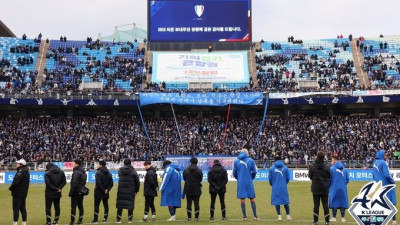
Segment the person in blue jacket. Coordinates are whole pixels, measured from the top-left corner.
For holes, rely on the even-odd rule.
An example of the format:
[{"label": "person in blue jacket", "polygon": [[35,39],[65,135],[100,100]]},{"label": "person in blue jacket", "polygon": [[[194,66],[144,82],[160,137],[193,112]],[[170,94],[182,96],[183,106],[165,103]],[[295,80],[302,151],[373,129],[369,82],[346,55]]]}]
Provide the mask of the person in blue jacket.
[{"label": "person in blue jacket", "polygon": [[240,153],[237,158],[234,162],[233,167],[233,175],[237,180],[237,196],[241,201],[241,205],[243,216],[243,220],[247,220],[245,203],[245,199],[248,198],[250,199],[254,217],[254,220],[260,220],[257,215],[255,197],[255,193],[254,189],[253,180],[256,177],[257,171],[254,160],[250,158],[248,152],[249,146],[245,146]]},{"label": "person in blue jacket", "polygon": [[342,219],[341,220],[342,222],[346,222],[345,217],[345,210],[349,207],[348,200],[348,196],[347,185],[349,181],[349,175],[343,164],[339,160],[337,156],[332,156],[331,163],[332,166],[330,168],[331,172],[331,176],[329,190],[329,206],[332,210],[332,219],[329,221],[336,222],[337,209],[340,209]]},{"label": "person in blue jacket", "polygon": [[175,213],[176,215],[176,208],[181,208],[181,176],[179,166],[171,163],[168,159],[163,162],[164,172],[162,178],[162,182],[160,186],[161,194],[161,206],[168,206],[171,217],[168,221],[176,221]]},{"label": "person in blue jacket", "polygon": [[[384,151],[386,150],[380,150],[376,153],[375,158],[375,162],[373,163],[373,167],[372,172],[374,181],[377,182],[382,181],[382,186],[384,186],[390,184],[395,184],[395,182],[390,173],[388,165],[386,161],[388,157],[388,154]],[[396,195],[395,188],[393,188],[386,194],[387,198],[391,201],[393,205],[397,205]],[[396,215],[394,215],[392,219],[393,221],[393,225],[397,224],[396,219]]]},{"label": "person in blue jacket", "polygon": [[275,205],[276,210],[278,215],[278,220],[281,221],[282,219],[280,209],[280,205],[284,205],[287,217],[287,220],[291,220],[289,205],[290,201],[289,202],[289,197],[287,185],[290,179],[290,174],[288,168],[284,164],[281,159],[278,152],[275,158],[275,162],[269,170],[269,182],[272,187],[271,198],[271,205]]}]

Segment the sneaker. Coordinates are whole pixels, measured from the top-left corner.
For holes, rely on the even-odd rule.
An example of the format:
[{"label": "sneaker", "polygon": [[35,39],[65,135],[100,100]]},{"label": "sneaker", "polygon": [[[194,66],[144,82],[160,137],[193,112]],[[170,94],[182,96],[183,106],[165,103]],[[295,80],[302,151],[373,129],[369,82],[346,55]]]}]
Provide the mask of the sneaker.
[{"label": "sneaker", "polygon": [[287,215],[287,220],[292,220],[291,216],[289,215]]},{"label": "sneaker", "polygon": [[278,220],[277,218],[278,221],[282,221],[282,216],[280,215],[278,215]]},{"label": "sneaker", "polygon": [[209,221],[210,220],[214,220],[214,217],[210,217]]},{"label": "sneaker", "polygon": [[191,220],[191,218],[187,218],[187,221],[190,222]]},{"label": "sneaker", "polygon": [[336,222],[337,221],[335,217],[333,217],[329,220],[332,222]]},{"label": "sneaker", "polygon": [[156,221],[156,218],[152,218],[152,221]]},{"label": "sneaker", "polygon": [[128,220],[128,223],[132,223],[132,220]]},{"label": "sneaker", "polygon": [[13,225],[18,225],[18,222],[14,221],[13,220]]},{"label": "sneaker", "polygon": [[117,220],[116,223],[121,223],[121,220]]},{"label": "sneaker", "polygon": [[260,218],[258,217],[254,217],[254,221],[260,221]]},{"label": "sneaker", "polygon": [[247,218],[245,217],[241,220],[243,221],[247,221]]},{"label": "sneaker", "polygon": [[92,220],[91,223],[94,224],[98,224],[98,220]]},{"label": "sneaker", "polygon": [[172,217],[166,220],[169,221],[175,221],[176,219],[176,217],[174,216],[170,216]]},{"label": "sneaker", "polygon": [[54,221],[53,220],[52,225],[58,225],[58,221]]},{"label": "sneaker", "polygon": [[26,221],[24,221],[20,224],[22,225],[26,225]]},{"label": "sneaker", "polygon": [[75,224],[83,224],[82,221],[79,221]]},{"label": "sneaker", "polygon": [[144,218],[140,221],[143,222],[147,222],[147,218]]},{"label": "sneaker", "polygon": [[227,218],[226,217],[222,217],[222,220],[227,220]]},{"label": "sneaker", "polygon": [[200,220],[197,218],[195,218],[194,221],[198,222]]},{"label": "sneaker", "polygon": [[330,223],[329,222],[325,222],[325,225],[330,225]]},{"label": "sneaker", "polygon": [[346,222],[346,220],[347,219],[343,218],[342,217],[341,222]]},{"label": "sneaker", "polygon": [[106,223],[107,221],[108,220],[104,218],[102,221],[102,223]]},{"label": "sneaker", "polygon": [[313,222],[313,225],[318,225],[320,223],[318,222]]}]

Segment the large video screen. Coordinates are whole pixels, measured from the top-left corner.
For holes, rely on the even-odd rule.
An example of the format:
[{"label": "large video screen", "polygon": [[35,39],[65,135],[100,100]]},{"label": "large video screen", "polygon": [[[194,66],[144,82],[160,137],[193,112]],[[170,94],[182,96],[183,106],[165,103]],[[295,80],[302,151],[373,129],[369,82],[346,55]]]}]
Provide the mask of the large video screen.
[{"label": "large video screen", "polygon": [[148,15],[148,31],[149,41],[157,42],[168,41],[183,41],[224,42],[232,41],[235,42],[246,42],[251,41],[251,0],[148,0]]}]

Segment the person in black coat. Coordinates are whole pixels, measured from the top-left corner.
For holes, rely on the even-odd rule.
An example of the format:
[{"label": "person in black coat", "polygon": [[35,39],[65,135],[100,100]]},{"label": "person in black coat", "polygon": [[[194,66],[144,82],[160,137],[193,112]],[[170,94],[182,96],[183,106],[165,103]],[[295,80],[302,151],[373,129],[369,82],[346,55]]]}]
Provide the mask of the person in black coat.
[{"label": "person in black coat", "polygon": [[154,203],[154,198],[157,196],[158,186],[157,176],[156,169],[152,166],[150,161],[145,161],[144,163],[144,167],[145,167],[147,172],[146,173],[144,183],[144,194],[145,200],[144,217],[142,221],[147,221],[148,213],[150,208],[152,212],[152,220],[155,221],[156,219],[156,211]]},{"label": "person in black coat", "polygon": [[331,174],[330,167],[326,164],[324,160],[325,154],[322,152],[318,152],[317,157],[313,165],[310,166],[309,171],[309,177],[312,182],[311,187],[311,191],[313,195],[314,207],[314,224],[318,224],[319,210],[320,201],[321,200],[324,211],[325,224],[329,224],[329,215],[328,200],[330,180]]},{"label": "person in black coat", "polygon": [[45,181],[46,186],[45,191],[45,197],[46,219],[46,224],[49,225],[51,224],[51,208],[53,203],[54,205],[55,212],[55,216],[53,224],[57,224],[60,216],[60,200],[63,187],[66,185],[66,177],[64,172],[59,167],[52,163],[48,163],[46,166]]},{"label": "person in black coat", "polygon": [[71,180],[71,188],[69,193],[69,197],[71,197],[71,220],[70,225],[73,225],[75,220],[76,214],[76,207],[78,207],[79,211],[79,218],[77,224],[82,224],[83,217],[84,213],[83,202],[84,195],[82,194],[82,190],[85,186],[86,184],[87,176],[85,171],[82,167],[82,162],[79,158],[74,160],[73,168],[73,172]]},{"label": "person in black coat", "polygon": [[117,223],[121,223],[122,209],[128,209],[128,223],[132,222],[133,216],[134,205],[135,197],[138,192],[140,187],[139,178],[137,173],[131,164],[131,159],[124,159],[124,166],[120,168],[118,173],[119,177],[116,208],[117,208]]},{"label": "person in black coat", "polygon": [[26,165],[26,161],[23,159],[21,159],[17,161],[17,172],[13,179],[13,181],[9,189],[11,191],[13,202],[13,225],[17,225],[17,224],[19,217],[19,212],[21,212],[22,218],[22,225],[26,225],[27,218],[26,203],[26,199],[28,192],[30,180],[30,176],[28,167]]},{"label": "person in black coat", "polygon": [[220,164],[219,160],[214,160],[214,164],[210,171],[208,172],[209,192],[211,196],[210,215],[210,220],[214,220],[214,215],[215,203],[217,195],[219,196],[221,207],[222,215],[222,219],[226,221],[226,211],[224,198],[226,191],[226,185],[228,181],[228,175],[226,169]]},{"label": "person in black coat", "polygon": [[92,222],[93,223],[97,223],[98,221],[99,212],[99,208],[101,201],[103,202],[104,210],[104,216],[102,222],[107,222],[109,209],[108,201],[109,197],[109,193],[113,186],[113,179],[111,174],[107,168],[106,166],[106,162],[104,160],[100,160],[99,162],[97,171],[95,177],[94,201],[94,218]]},{"label": "person in black coat", "polygon": [[190,160],[190,165],[184,170],[183,174],[183,178],[185,182],[184,187],[184,194],[186,195],[187,201],[187,216],[188,216],[187,220],[190,221],[192,216],[192,202],[194,202],[195,212],[195,221],[199,221],[198,220],[200,209],[199,201],[202,191],[201,191],[203,176],[202,171],[198,168],[197,163],[198,163],[198,159],[194,157],[193,156]]}]

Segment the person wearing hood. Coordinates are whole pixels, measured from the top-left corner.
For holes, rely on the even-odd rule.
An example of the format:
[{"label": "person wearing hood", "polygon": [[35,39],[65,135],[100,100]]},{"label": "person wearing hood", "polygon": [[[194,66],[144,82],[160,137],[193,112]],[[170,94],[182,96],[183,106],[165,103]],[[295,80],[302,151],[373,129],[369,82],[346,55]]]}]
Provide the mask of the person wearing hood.
[{"label": "person wearing hood", "polygon": [[28,192],[30,180],[30,176],[28,167],[26,165],[26,161],[23,159],[21,159],[16,162],[17,164],[17,172],[14,177],[11,185],[8,189],[11,191],[13,203],[12,202],[13,208],[13,225],[17,225],[19,218],[19,212],[21,212],[22,218],[22,225],[26,225],[27,218],[26,203],[26,199]]},{"label": "person wearing hood", "polygon": [[75,220],[76,214],[76,207],[78,207],[79,211],[79,218],[77,224],[82,224],[83,217],[84,213],[83,202],[84,195],[81,192],[84,187],[85,187],[87,179],[87,176],[85,171],[82,166],[82,161],[79,159],[75,159],[73,165],[73,171],[71,181],[71,188],[69,193],[69,197],[71,197],[71,220],[70,225],[73,225]]},{"label": "person wearing hood", "polygon": [[271,196],[271,205],[275,205],[276,211],[278,216],[278,220],[281,221],[282,219],[280,208],[280,205],[284,205],[287,217],[287,220],[291,220],[289,205],[290,201],[289,200],[288,188],[287,185],[290,179],[289,171],[286,165],[284,165],[278,153],[275,158],[275,162],[269,170],[269,183],[272,187]]},{"label": "person wearing hood", "polygon": [[[392,184],[396,184],[391,174],[390,173],[389,168],[387,163],[388,155],[385,150],[380,150],[376,153],[375,157],[375,161],[373,164],[372,172],[374,181],[377,182],[381,181],[383,186]],[[392,188],[388,193],[387,191],[386,197],[391,201],[393,205],[397,205],[396,192],[395,188]],[[396,215],[394,215],[392,219],[393,220],[392,224],[397,225],[396,219]]]},{"label": "person wearing hood", "polygon": [[167,221],[176,221],[176,209],[181,207],[181,180],[182,178],[180,172],[179,166],[171,163],[172,162],[166,159],[163,163],[164,172],[162,178],[162,182],[160,186],[161,194],[161,206],[168,206],[171,217]]},{"label": "person wearing hood", "polygon": [[245,146],[240,153],[237,158],[234,162],[233,167],[233,175],[237,180],[237,196],[240,200],[243,216],[243,220],[247,220],[245,202],[245,198],[249,198],[251,202],[251,205],[254,217],[254,220],[260,220],[257,215],[255,198],[255,194],[253,181],[256,176],[257,172],[257,168],[256,168],[254,160],[249,157],[248,149],[250,149],[250,146]]},{"label": "person wearing hood", "polygon": [[313,195],[313,199],[314,205],[313,213],[314,225],[318,224],[319,211],[320,201],[322,204],[324,211],[325,225],[329,225],[329,218],[330,214],[329,213],[328,202],[329,188],[331,173],[330,169],[324,160],[325,155],[324,152],[318,152],[317,157],[314,162],[310,167],[308,172],[310,180],[312,181],[311,186],[311,191]]},{"label": "person wearing hood", "polygon": [[225,201],[226,185],[228,181],[228,175],[226,169],[220,164],[219,160],[214,160],[214,164],[210,171],[208,172],[209,192],[211,196],[210,213],[210,220],[214,220],[214,217],[215,203],[217,195],[219,196],[220,204],[221,204],[222,220],[226,220],[226,212]]},{"label": "person wearing hood", "polygon": [[144,193],[145,201],[144,216],[142,220],[143,222],[147,221],[148,213],[150,208],[152,212],[152,221],[156,221],[156,211],[154,203],[154,198],[157,196],[158,186],[157,176],[156,169],[152,166],[150,161],[145,161],[144,164],[145,170],[146,168],[146,173],[144,183]]},{"label": "person wearing hood", "polygon": [[184,170],[183,174],[183,178],[185,182],[184,187],[184,191],[186,196],[187,202],[187,220],[191,222],[192,214],[192,202],[194,203],[195,211],[195,221],[198,221],[200,210],[200,206],[199,202],[201,194],[202,194],[202,189],[201,191],[202,185],[203,175],[201,169],[199,169],[197,165],[198,161],[197,157],[192,157],[190,160],[190,165]]},{"label": "person wearing hood", "polygon": [[59,167],[54,164],[50,162],[46,165],[45,182],[46,186],[45,191],[45,197],[46,219],[46,225],[51,225],[51,210],[52,204],[54,204],[55,216],[53,224],[57,224],[60,216],[60,200],[62,196],[61,194],[63,188],[66,184],[66,177],[64,172]]},{"label": "person wearing hood", "polygon": [[133,213],[135,201],[135,197],[139,191],[140,187],[139,177],[136,171],[131,164],[131,160],[127,158],[124,161],[124,166],[120,168],[118,173],[119,179],[117,197],[117,201],[116,205],[117,211],[117,223],[121,222],[122,212],[123,208],[128,210],[128,223],[131,223],[133,219]]},{"label": "person wearing hood", "polygon": [[329,206],[332,210],[332,219],[329,221],[336,222],[337,209],[340,209],[342,220],[341,218],[341,222],[346,222],[345,217],[345,211],[348,207],[348,196],[347,185],[349,181],[349,174],[343,165],[339,160],[337,156],[333,156],[331,160],[331,166],[330,168],[331,172],[331,176],[329,190]]},{"label": "person wearing hood", "polygon": [[104,210],[104,216],[102,222],[107,222],[109,209],[109,205],[108,202],[110,190],[112,189],[113,185],[113,179],[111,174],[107,168],[106,165],[106,161],[102,160],[99,160],[98,164],[98,168],[95,177],[94,201],[94,218],[92,222],[93,223],[97,223],[98,221],[99,212],[99,208],[101,201],[103,202]]}]

